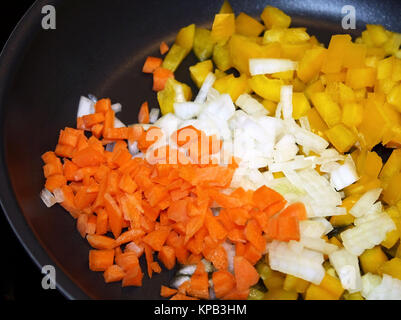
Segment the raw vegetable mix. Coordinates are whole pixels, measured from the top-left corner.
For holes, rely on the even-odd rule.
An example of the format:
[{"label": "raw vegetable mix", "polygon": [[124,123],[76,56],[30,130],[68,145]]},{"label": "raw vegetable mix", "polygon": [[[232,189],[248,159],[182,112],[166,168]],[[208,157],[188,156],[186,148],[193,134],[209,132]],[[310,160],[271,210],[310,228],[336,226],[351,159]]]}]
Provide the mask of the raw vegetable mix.
[{"label": "raw vegetable mix", "polygon": [[[173,44],[160,43],[160,53],[165,58],[147,57],[142,72],[152,75],[159,106],[151,108],[146,101],[141,105],[137,123],[127,126],[115,116],[123,107],[109,99],[94,100],[81,96],[77,116],[77,127],[61,129],[56,150],[43,153],[45,184],[40,196],[48,207],[58,203],[75,218],[78,231],[92,248],[89,252],[89,269],[103,273],[105,283],[121,281],[122,286],[142,286],[143,277],[176,268],[176,277],[161,287],[160,296],[174,300],[195,299],[317,300],[401,299],[401,150],[397,149],[401,146],[401,35],[370,24],[354,42],[349,35],[333,35],[327,49],[304,28],[291,27],[291,18],[279,9],[267,5],[257,20],[243,12],[236,16],[228,2],[224,3],[209,29],[189,25],[180,30]],[[174,73],[191,50],[200,61],[189,68],[190,77],[199,90],[194,97],[190,86],[175,79]],[[379,143],[394,149],[386,163],[371,149]],[[139,259],[146,259],[146,270],[141,269]]]}]

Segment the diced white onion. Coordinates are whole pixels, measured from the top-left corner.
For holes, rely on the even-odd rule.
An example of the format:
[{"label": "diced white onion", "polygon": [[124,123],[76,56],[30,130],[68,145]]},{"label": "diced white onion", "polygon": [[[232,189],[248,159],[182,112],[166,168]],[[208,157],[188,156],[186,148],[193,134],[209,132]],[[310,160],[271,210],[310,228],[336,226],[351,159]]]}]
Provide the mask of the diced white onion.
[{"label": "diced white onion", "polygon": [[116,103],[112,105],[111,106],[112,110],[116,113],[121,112],[122,110],[122,105],[120,103]]},{"label": "diced white onion", "polygon": [[240,95],[236,101],[235,104],[247,113],[247,114],[252,115],[260,116],[263,115],[268,115],[268,110],[259,102],[250,95],[246,93],[241,95]]},{"label": "diced white onion", "polygon": [[394,278],[387,274],[383,274],[383,277],[381,283],[373,289],[367,297],[366,299],[369,300],[401,300],[401,280]]},{"label": "diced white onion", "polygon": [[212,87],[216,79],[215,75],[213,73],[209,73],[205,79],[196,97],[194,102],[198,103],[202,103],[201,104],[205,102],[209,91]]},{"label": "diced white onion", "polygon": [[116,117],[115,118],[114,123],[114,127],[117,128],[119,128],[126,127],[126,126],[121,120]]},{"label": "diced white onion", "polygon": [[381,276],[368,272],[362,276],[362,287],[361,294],[366,300],[371,293],[375,288],[381,284],[382,280]]},{"label": "diced white onion", "polygon": [[203,108],[203,105],[198,103],[192,102],[183,102],[177,103],[178,102],[174,103],[174,111],[175,115],[184,120],[192,119],[193,118],[199,115]]},{"label": "diced white onion", "polygon": [[360,217],[365,214],[378,199],[382,191],[381,187],[376,189],[373,189],[368,191],[364,194],[361,197],[354,205],[350,210],[349,213],[356,217]]},{"label": "diced white onion", "polygon": [[343,189],[357,181],[359,179],[356,168],[353,161],[351,157],[349,156],[343,165],[338,166],[337,168],[330,172],[330,182],[333,187],[338,191]]},{"label": "diced white onion", "polygon": [[150,110],[149,117],[149,122],[153,124],[158,120],[160,113],[160,109],[158,108],[153,108]]},{"label": "diced white onion", "polygon": [[57,188],[53,190],[53,193],[56,203],[60,203],[64,202],[64,194],[62,190],[63,189]]},{"label": "diced white onion", "polygon": [[251,75],[270,74],[281,72],[296,70],[299,63],[286,59],[280,59],[258,58],[253,59],[249,59],[249,70]]},{"label": "diced white onion", "polygon": [[81,95],[78,107],[77,116],[77,118],[79,118],[86,115],[93,114],[95,111],[95,107],[94,109],[95,103],[95,102],[88,98]]},{"label": "diced white onion", "polygon": [[44,203],[47,207],[51,207],[56,203],[56,199],[55,198],[51,192],[45,188],[41,191],[40,196],[41,198]]},{"label": "diced white onion", "polygon": [[280,96],[280,102],[282,105],[283,120],[287,120],[292,119],[293,108],[292,99],[293,93],[293,89],[292,85],[286,85],[281,87]]}]

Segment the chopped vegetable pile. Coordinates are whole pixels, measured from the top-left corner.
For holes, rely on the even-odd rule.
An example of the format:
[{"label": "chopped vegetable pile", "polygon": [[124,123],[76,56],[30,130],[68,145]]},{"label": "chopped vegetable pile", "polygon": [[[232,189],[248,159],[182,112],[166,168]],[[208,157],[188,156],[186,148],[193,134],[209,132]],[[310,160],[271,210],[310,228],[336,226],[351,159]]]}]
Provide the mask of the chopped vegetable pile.
[{"label": "chopped vegetable pile", "polygon": [[[354,42],[349,35],[333,35],[327,49],[303,28],[291,28],[291,18],[279,9],[268,5],[262,12],[260,21],[244,13],[235,16],[229,3],[225,1],[210,30],[192,25],[182,28],[171,46],[164,42],[160,43],[160,53],[164,58],[149,56],[141,70],[152,77],[160,108],[150,108],[146,101],[141,105],[137,123],[127,126],[115,116],[123,107],[106,99],[81,97],[77,114],[77,127],[61,129],[56,150],[43,153],[45,185],[40,197],[48,207],[58,203],[76,219],[77,229],[93,249],[89,251],[89,270],[102,272],[106,283],[122,281],[122,286],[141,286],[144,273],[138,261],[144,255],[147,276],[178,267],[175,278],[161,287],[160,296],[174,300],[196,299],[321,300],[401,299],[401,149],[401,63],[401,35],[370,24]],[[199,89],[193,101],[191,86],[176,80],[174,73],[191,50],[200,62],[189,68],[190,77]],[[379,143],[394,150],[385,164],[373,149]]]}]

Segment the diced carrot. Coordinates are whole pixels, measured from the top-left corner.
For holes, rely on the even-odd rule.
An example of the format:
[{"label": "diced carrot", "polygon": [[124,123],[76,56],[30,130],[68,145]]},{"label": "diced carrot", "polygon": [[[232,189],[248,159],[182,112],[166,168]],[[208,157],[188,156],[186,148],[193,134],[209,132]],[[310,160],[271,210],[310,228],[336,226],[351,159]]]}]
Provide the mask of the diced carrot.
[{"label": "diced carrot", "polygon": [[56,158],[56,160],[48,163],[43,166],[43,170],[45,178],[47,178],[53,175],[57,175],[58,174],[63,175],[63,166],[59,158]]},{"label": "diced carrot", "polygon": [[262,252],[257,249],[252,243],[248,242],[244,247],[244,251],[242,255],[253,265],[255,265],[262,257]]},{"label": "diced carrot", "polygon": [[110,228],[115,238],[119,238],[117,237],[121,234],[122,226],[122,219],[123,221],[122,213],[119,207],[116,202],[110,194],[106,193],[104,196],[105,206],[108,215]]},{"label": "diced carrot", "polygon": [[177,290],[178,290],[178,293],[186,295],[188,292],[188,290],[190,286],[190,281],[188,280],[180,284]]},{"label": "diced carrot", "polygon": [[177,292],[177,290],[172,288],[170,288],[166,286],[162,285],[161,288],[160,296],[165,297],[165,298],[170,297],[176,294]]},{"label": "diced carrot", "polygon": [[51,176],[50,176],[46,179],[45,188],[51,192],[52,192],[56,189],[60,188],[68,183],[65,177],[61,174],[56,174]]},{"label": "diced carrot", "polygon": [[258,251],[263,252],[265,249],[266,245],[266,241],[264,237],[262,235],[262,230],[259,225],[257,221],[254,219],[250,219],[252,220],[249,220],[245,228],[245,235],[249,242],[253,244]]},{"label": "diced carrot", "polygon": [[170,300],[198,300],[200,299],[192,297],[182,294],[178,293],[174,295]]},{"label": "diced carrot", "polygon": [[232,209],[227,209],[227,212],[231,219],[236,225],[241,226],[245,226],[246,223],[250,217],[250,215],[248,211],[242,208],[230,208]]},{"label": "diced carrot", "polygon": [[104,114],[109,110],[111,109],[111,100],[107,98],[103,99],[100,99],[96,102],[95,107],[95,112],[98,113],[104,113]]},{"label": "diced carrot", "polygon": [[169,246],[163,246],[159,252],[158,254],[158,258],[168,270],[170,270],[174,268],[176,259],[175,252],[173,248]]},{"label": "diced carrot", "polygon": [[103,163],[105,159],[103,155],[98,151],[92,147],[87,147],[75,153],[72,159],[73,162],[80,167],[97,166],[98,166]]},{"label": "diced carrot", "polygon": [[149,122],[149,108],[148,103],[146,100],[141,106],[139,111],[138,118],[138,122],[142,124],[148,124]]},{"label": "diced carrot", "polygon": [[255,206],[261,210],[263,210],[269,206],[277,202],[282,201],[284,200],[283,196],[277,192],[265,186],[262,186],[254,192],[253,197],[253,201]]},{"label": "diced carrot", "polygon": [[149,278],[152,278],[153,270],[151,266],[152,262],[154,261],[153,258],[153,251],[151,247],[145,243],[144,242],[144,247],[145,255],[147,266],[147,270]]},{"label": "diced carrot", "polygon": [[117,265],[111,265],[105,270],[103,275],[106,283],[116,282],[120,281],[124,278],[125,274],[124,270],[119,266]]},{"label": "diced carrot", "polygon": [[164,89],[167,81],[170,78],[174,78],[174,73],[167,69],[160,67],[153,72],[153,91],[160,91]]},{"label": "diced carrot", "polygon": [[205,222],[206,227],[208,230],[211,237],[216,240],[223,240],[225,239],[227,235],[227,231],[226,230],[215,216],[207,216]]},{"label": "diced carrot", "polygon": [[227,253],[223,246],[221,245],[220,245],[215,248],[212,251],[210,256],[210,260],[214,266],[217,270],[226,270],[228,267],[228,258]]},{"label": "diced carrot", "polygon": [[101,235],[87,235],[87,237],[86,237],[89,243],[93,248],[98,249],[113,249],[115,246],[115,240],[109,237]]},{"label": "diced carrot", "polygon": [[299,241],[300,237],[299,224],[297,217],[291,216],[281,216],[281,214],[278,218],[278,231],[277,240],[283,241],[287,241],[294,240]]},{"label": "diced carrot", "polygon": [[74,148],[77,144],[78,142],[78,138],[81,133],[81,131],[71,128],[66,127],[65,129],[60,131],[59,139],[57,144],[70,146]]},{"label": "diced carrot", "polygon": [[109,267],[113,265],[114,259],[114,250],[110,249],[112,250],[90,250],[89,253],[89,266],[90,270],[95,271],[104,271]]},{"label": "diced carrot", "polygon": [[168,217],[172,220],[178,222],[184,222],[188,220],[188,212],[187,214],[188,208],[188,199],[182,199],[184,200],[179,200],[172,203],[169,207],[167,211]]},{"label": "diced carrot", "polygon": [[239,291],[242,291],[248,289],[257,283],[259,279],[259,275],[255,268],[252,266],[248,260],[241,256],[234,256],[234,273],[236,282],[236,286]]},{"label": "diced carrot", "polygon": [[142,71],[144,73],[152,73],[162,65],[162,59],[160,58],[150,56],[149,55],[145,61]]},{"label": "diced carrot", "polygon": [[305,207],[303,203],[299,202],[289,205],[285,210],[283,210],[280,215],[281,216],[291,216],[295,217],[299,220],[303,220],[307,219],[307,215]]},{"label": "diced carrot", "polygon": [[87,233],[88,215],[83,213],[82,213],[78,215],[77,222],[77,229],[81,236],[84,238],[86,237]]},{"label": "diced carrot", "polygon": [[115,258],[116,264],[118,265],[126,272],[139,266],[139,261],[137,256],[135,252],[129,251],[122,253]]},{"label": "diced carrot", "polygon": [[217,298],[222,298],[234,289],[236,285],[235,279],[233,274],[229,272],[224,270],[219,270],[221,271],[215,271],[212,275],[213,286],[216,297]]},{"label": "diced carrot", "polygon": [[56,153],[52,151],[47,151],[49,152],[45,152],[41,157],[43,161],[45,164],[50,163],[56,161],[57,161],[57,158],[58,160]]},{"label": "diced carrot", "polygon": [[143,273],[138,264],[138,267],[134,268],[128,271],[122,280],[122,287],[132,286],[136,286],[138,287],[142,286]]},{"label": "diced carrot", "polygon": [[115,240],[116,244],[116,245],[120,245],[125,244],[129,242],[135,241],[143,236],[145,232],[143,230],[139,229],[133,229],[126,231],[123,233]]},{"label": "diced carrot", "polygon": [[86,189],[87,188],[81,188],[75,195],[74,199],[74,203],[76,208],[82,210],[91,206],[91,205],[95,200],[97,196],[97,194],[95,193],[88,193]]},{"label": "diced carrot", "polygon": [[83,116],[82,119],[86,128],[90,129],[92,127],[97,124],[103,123],[105,119],[105,118],[103,113],[93,113],[95,114],[91,114]]},{"label": "diced carrot", "polygon": [[153,271],[153,272],[157,273],[161,273],[162,270],[159,264],[157,264],[159,263],[155,261],[151,263],[151,267]]},{"label": "diced carrot", "polygon": [[152,249],[156,251],[160,251],[165,243],[170,232],[169,228],[167,229],[162,229],[156,230],[147,234],[143,239],[143,241],[149,245]]},{"label": "diced carrot", "polygon": [[167,42],[162,41],[160,45],[160,53],[163,55],[167,53],[169,50],[169,46],[165,43]]},{"label": "diced carrot", "polygon": [[209,286],[208,275],[202,262],[200,262],[197,266],[195,273],[191,276],[190,283],[190,285],[188,289],[188,294],[191,296],[202,299],[208,299],[209,297]]},{"label": "diced carrot", "polygon": [[102,209],[104,208],[100,208],[96,211],[97,217],[96,223],[97,221],[96,230],[96,234],[101,235],[103,235],[107,233],[108,229],[108,216],[106,210]]},{"label": "diced carrot", "polygon": [[137,188],[137,184],[135,182],[131,177],[129,174],[124,174],[121,179],[119,185],[120,189],[125,192],[128,193],[134,193]]}]

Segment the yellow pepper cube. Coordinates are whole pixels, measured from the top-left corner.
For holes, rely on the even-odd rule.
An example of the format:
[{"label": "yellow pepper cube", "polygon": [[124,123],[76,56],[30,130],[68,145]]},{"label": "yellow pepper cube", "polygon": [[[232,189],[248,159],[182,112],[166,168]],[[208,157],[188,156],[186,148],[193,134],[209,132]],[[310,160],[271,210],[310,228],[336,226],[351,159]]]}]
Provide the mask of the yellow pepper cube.
[{"label": "yellow pepper cube", "polygon": [[324,138],[326,138],[325,132],[329,129],[327,125],[323,120],[316,109],[317,108],[312,107],[307,113],[308,120],[311,128],[311,131],[316,134]]},{"label": "yellow pepper cube", "polygon": [[247,76],[243,74],[239,77],[238,78],[234,77],[235,76],[231,74],[216,80],[213,86],[216,90],[218,90],[221,94],[226,93],[230,95],[233,101],[236,101],[241,94],[245,93],[249,93],[250,89],[248,84],[248,80]]},{"label": "yellow pepper cube", "polygon": [[264,296],[264,300],[297,300],[298,298],[298,293],[297,293],[294,291],[287,291],[281,288],[276,288],[278,289],[269,290]]},{"label": "yellow pepper cube", "polygon": [[199,88],[201,87],[205,79],[209,73],[213,72],[213,64],[211,60],[205,60],[205,61],[197,63],[196,65],[190,67],[189,69],[191,78],[197,86]]},{"label": "yellow pepper cube", "polygon": [[361,294],[360,292],[356,292],[351,294],[347,292],[345,293],[344,294],[344,299],[347,300],[365,300]]},{"label": "yellow pepper cube", "polygon": [[339,95],[339,103],[343,106],[347,103],[352,103],[356,101],[356,97],[354,92],[351,88],[347,86],[343,83],[339,83],[338,85]]},{"label": "yellow pepper cube", "polygon": [[291,291],[299,293],[305,293],[307,289],[310,284],[309,282],[303,279],[287,274],[284,282],[283,289],[286,291]]},{"label": "yellow pepper cube", "polygon": [[392,88],[392,89],[388,95],[387,96],[387,102],[394,106],[400,113],[401,111],[401,84],[399,84]]},{"label": "yellow pepper cube", "polygon": [[293,44],[289,43],[281,43],[281,55],[283,59],[287,59],[295,61],[300,61],[304,56],[307,50],[312,49],[312,45],[308,42],[304,42],[306,43]]},{"label": "yellow pepper cube", "polygon": [[316,47],[306,51],[303,57],[300,61],[298,66],[297,75],[302,81],[306,83],[310,81],[316,77],[319,73],[321,69],[327,53],[327,49],[320,47]]},{"label": "yellow pepper cube", "polygon": [[187,101],[191,99],[192,95],[191,89],[188,85],[179,82],[174,79],[170,78],[166,83],[165,88],[157,93],[157,98],[162,114],[164,115],[168,113],[174,112],[174,102],[176,102],[176,96],[178,90],[184,93],[184,97]]},{"label": "yellow pepper cube", "polygon": [[395,55],[399,49],[401,44],[401,34],[399,33],[391,32],[391,35],[387,41],[383,46],[384,49],[386,53],[386,55]]},{"label": "yellow pepper cube", "polygon": [[281,87],[284,85],[284,81],[277,79],[270,79],[263,75],[258,75],[252,77],[249,81],[249,85],[254,92],[265,99],[267,99],[275,102],[279,102],[280,100]]},{"label": "yellow pepper cube", "polygon": [[237,34],[240,34],[246,36],[258,36],[264,31],[265,27],[258,21],[252,17],[242,12],[237,16],[237,17],[235,21],[235,29]]},{"label": "yellow pepper cube", "polygon": [[401,80],[401,59],[395,58],[394,59],[393,67],[392,71],[392,75],[391,79],[396,82],[397,82]]},{"label": "yellow pepper cube", "polygon": [[196,27],[195,30],[193,45],[193,50],[195,54],[200,61],[203,61],[208,59],[212,56],[213,52],[214,45],[215,43],[211,35],[211,31],[204,28],[200,28]]},{"label": "yellow pepper cube", "polygon": [[355,195],[361,196],[360,195],[372,189],[376,189],[382,187],[381,181],[378,179],[374,179],[370,177],[366,176],[362,176],[357,182],[349,186],[344,189],[345,194],[347,197]]},{"label": "yellow pepper cube", "polygon": [[293,79],[294,75],[294,70],[289,70],[287,71],[279,72],[271,74],[271,76],[272,78],[286,80],[291,81]]},{"label": "yellow pepper cube", "polygon": [[384,165],[379,175],[379,177],[382,181],[387,182],[395,175],[399,172],[401,171],[401,149],[396,149],[392,151],[392,152],[386,163]]},{"label": "yellow pepper cube", "polygon": [[401,259],[396,257],[382,264],[379,269],[379,274],[387,274],[391,276],[400,280],[401,280]]},{"label": "yellow pepper cube", "polygon": [[217,43],[214,47],[213,54],[213,60],[216,65],[217,68],[222,71],[226,71],[232,67],[231,57],[228,42],[219,42],[221,43]]},{"label": "yellow pepper cube", "polygon": [[306,291],[305,300],[339,300],[335,298],[335,296],[326,290],[316,285],[312,284],[311,284]]},{"label": "yellow pepper cube", "polygon": [[223,40],[228,39],[231,35],[235,33],[235,15],[232,13],[225,13],[223,14],[216,14],[214,20],[212,27],[211,34],[213,40],[217,42]]},{"label": "yellow pepper cube", "polygon": [[357,44],[350,42],[348,47],[346,50],[344,57],[343,67],[348,68],[356,68],[365,67],[364,63],[366,56],[367,53],[367,49],[366,45],[362,44]]},{"label": "yellow pepper cube", "polygon": [[228,0],[224,0],[224,1],[220,10],[219,13],[233,13],[233,10],[231,5]]},{"label": "yellow pepper cube", "polygon": [[382,168],[383,164],[381,157],[375,152],[371,152],[366,150],[361,150],[358,155],[355,161],[356,168],[359,175],[362,176],[367,176],[373,178],[377,178]]},{"label": "yellow pepper cube", "polygon": [[297,44],[304,43],[310,40],[310,35],[306,32],[306,28],[287,28],[289,29],[284,29],[285,31],[282,36],[281,40],[285,43],[290,44]]},{"label": "yellow pepper cube", "polygon": [[350,150],[357,140],[357,138],[356,134],[344,125],[342,124],[338,124],[326,131],[325,133],[328,139],[331,143],[339,152],[344,153]]},{"label": "yellow pepper cube", "polygon": [[311,98],[313,104],[319,113],[322,118],[330,128],[341,122],[341,109],[339,105],[332,99],[328,93],[324,92],[318,92],[311,95],[313,96]]},{"label": "yellow pepper cube", "polygon": [[394,175],[394,176],[390,178],[387,185],[382,194],[383,196],[383,200],[390,205],[394,205],[399,201],[401,200],[401,187],[400,189],[401,181],[401,172]]},{"label": "yellow pepper cube", "polygon": [[261,18],[267,28],[270,29],[274,27],[284,28],[288,28],[290,26],[291,22],[291,17],[285,14],[284,12],[279,9],[275,7],[270,6],[266,6],[261,15]]},{"label": "yellow pepper cube", "polygon": [[186,49],[176,44],[173,44],[173,45],[168,52],[162,63],[162,67],[169,70],[173,72],[175,72],[178,67],[189,53],[190,52]]},{"label": "yellow pepper cube", "polygon": [[297,120],[302,117],[306,115],[309,110],[310,110],[311,106],[308,100],[303,92],[295,92],[294,91],[292,100],[293,106],[293,118]]},{"label": "yellow pepper cube", "polygon": [[311,83],[305,88],[305,92],[304,92],[307,98],[310,100],[313,94],[317,92],[322,92],[326,89],[325,88],[322,82],[321,78],[320,78],[315,81]]},{"label": "yellow pepper cube", "polygon": [[341,241],[336,237],[334,236],[330,238],[328,242],[335,245],[340,248],[344,246],[342,245]]},{"label": "yellow pepper cube", "polygon": [[376,25],[368,24],[367,23],[366,28],[367,33],[368,31],[369,37],[375,47],[380,47],[386,43],[388,41],[389,37],[384,27],[380,25]]},{"label": "yellow pepper cube", "polygon": [[387,79],[392,77],[392,73],[394,61],[395,58],[393,56],[379,61],[378,60],[377,67],[377,79],[381,80],[383,79]]},{"label": "yellow pepper cube", "polygon": [[381,244],[382,246],[388,249],[392,248],[397,242],[400,238],[398,230],[394,230],[387,232],[386,237],[386,238]]},{"label": "yellow pepper cube", "polygon": [[334,298],[335,300],[339,300],[339,299],[344,291],[340,280],[326,273],[325,276],[319,285],[319,287],[325,290],[331,294]]},{"label": "yellow pepper cube", "polygon": [[265,109],[269,111],[269,115],[274,115],[277,107],[277,103],[266,99],[265,98],[262,102],[262,106],[263,105]]},{"label": "yellow pepper cube", "polygon": [[296,92],[302,92],[306,95],[305,91],[307,87],[305,83],[297,77],[296,76],[292,83],[293,87],[293,91]]},{"label": "yellow pepper cube", "polygon": [[376,75],[376,70],[373,68],[368,67],[364,68],[358,68],[348,69],[346,76],[346,85],[347,85],[353,89],[359,89],[367,87],[372,87],[375,85]]},{"label": "yellow pepper cube", "polygon": [[187,49],[189,51],[188,52],[192,50],[194,41],[195,33],[195,24],[192,24],[188,26],[181,29],[178,33],[176,37],[175,43],[183,48]]},{"label": "yellow pepper cube", "polygon": [[386,262],[388,260],[386,255],[382,250],[380,246],[375,246],[375,247],[365,250],[359,258],[360,260],[361,267],[364,273],[368,273],[369,272],[375,274],[377,274],[380,266]]},{"label": "yellow pepper cube", "polygon": [[342,119],[341,121],[350,128],[359,126],[363,119],[363,108],[361,104],[355,103],[347,103],[343,105],[342,115]]},{"label": "yellow pepper cube", "polygon": [[397,84],[397,83],[390,78],[386,78],[386,79],[377,80],[376,84],[375,85],[374,91],[380,93],[384,93],[385,95],[389,95],[392,90]]},{"label": "yellow pepper cube", "polygon": [[323,73],[336,73],[340,72],[343,66],[344,58],[346,54],[347,50],[350,46],[351,40],[351,35],[334,35],[331,39],[329,45],[326,57],[324,61],[321,69]]}]

